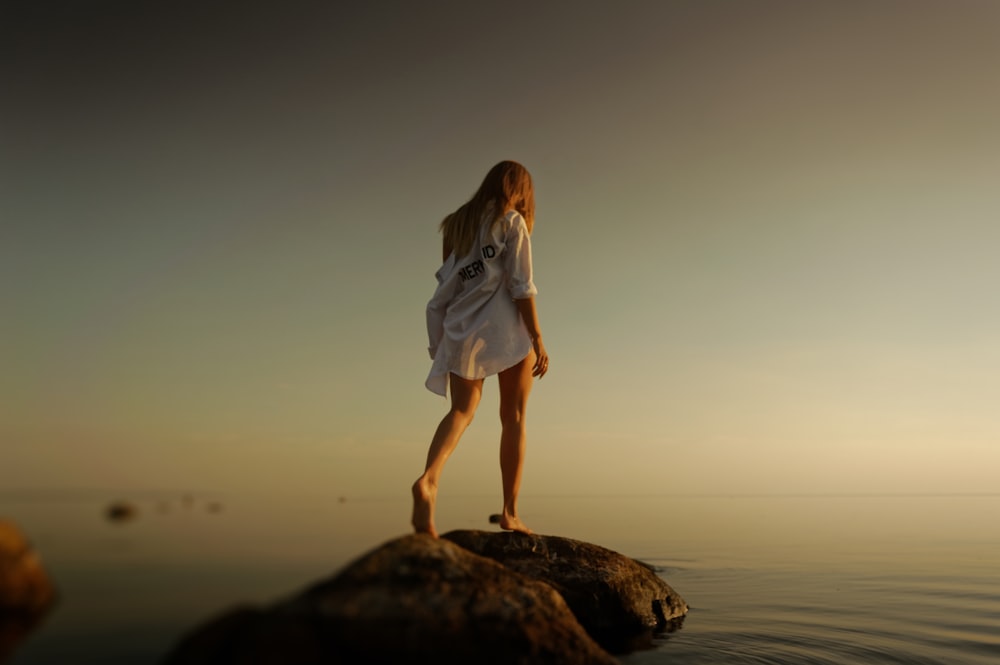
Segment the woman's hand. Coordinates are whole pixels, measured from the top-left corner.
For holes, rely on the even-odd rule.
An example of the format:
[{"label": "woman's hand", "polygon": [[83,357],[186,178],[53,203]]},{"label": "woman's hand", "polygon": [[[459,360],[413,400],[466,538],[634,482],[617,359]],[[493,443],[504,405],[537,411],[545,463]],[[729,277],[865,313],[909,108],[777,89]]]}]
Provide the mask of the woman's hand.
[{"label": "woman's hand", "polygon": [[549,358],[543,342],[540,336],[532,339],[533,346],[536,358],[532,371],[532,376],[540,378],[544,376],[548,370]]},{"label": "woman's hand", "polygon": [[526,298],[514,300],[518,309],[520,316],[524,323],[532,342],[535,357],[535,361],[532,370],[532,376],[541,378],[548,370],[549,358],[542,340],[535,303],[534,297],[530,296]]}]

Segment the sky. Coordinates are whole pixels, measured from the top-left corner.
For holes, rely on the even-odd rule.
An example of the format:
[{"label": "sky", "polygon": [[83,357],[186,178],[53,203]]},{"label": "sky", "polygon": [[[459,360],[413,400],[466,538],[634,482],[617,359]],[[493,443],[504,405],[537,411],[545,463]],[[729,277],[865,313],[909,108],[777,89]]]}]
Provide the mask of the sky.
[{"label": "sky", "polygon": [[[165,2],[4,0],[0,10],[0,489],[113,488],[405,495],[422,469],[429,440],[448,403],[422,387],[429,367],[424,312],[440,262],[439,221],[469,198],[494,162],[515,158],[533,172],[537,207],[533,244],[538,310],[552,368],[531,393],[523,495],[675,493],[994,493],[1000,462],[1000,260],[1000,73],[1000,4],[986,0],[560,2]],[[445,470],[442,493],[499,493],[497,389],[490,379],[476,419]]]}]

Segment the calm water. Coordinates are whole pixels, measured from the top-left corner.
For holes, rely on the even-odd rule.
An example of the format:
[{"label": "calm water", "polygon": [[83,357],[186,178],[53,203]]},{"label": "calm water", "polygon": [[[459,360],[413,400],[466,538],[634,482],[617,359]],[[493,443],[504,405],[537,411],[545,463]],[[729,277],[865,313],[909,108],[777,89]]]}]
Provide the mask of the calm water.
[{"label": "calm water", "polygon": [[[680,629],[659,639],[654,649],[625,656],[626,665],[726,663],[876,663],[997,665],[1000,657],[1000,496],[792,497],[528,497],[522,498],[522,514],[537,531],[591,541],[653,564],[693,608]],[[407,531],[408,504],[405,496],[386,498],[283,496],[182,497],[164,493],[129,497],[141,510],[129,524],[110,524],[101,515],[111,496],[89,493],[59,494],[0,495],[0,515],[17,521],[35,544],[62,593],[62,603],[16,653],[13,665],[155,663],[179,636],[200,621],[239,602],[265,603],[300,589],[382,542]],[[496,509],[497,498],[442,495],[439,528],[490,528],[485,517]]]}]

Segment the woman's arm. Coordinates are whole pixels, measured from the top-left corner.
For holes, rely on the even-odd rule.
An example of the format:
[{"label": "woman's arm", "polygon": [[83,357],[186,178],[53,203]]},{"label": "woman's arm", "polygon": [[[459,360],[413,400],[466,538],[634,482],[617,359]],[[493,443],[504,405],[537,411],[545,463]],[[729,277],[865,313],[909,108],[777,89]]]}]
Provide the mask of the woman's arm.
[{"label": "woman's arm", "polygon": [[532,375],[541,378],[547,372],[549,359],[542,338],[534,296],[514,300],[531,338],[536,357],[533,368]]}]

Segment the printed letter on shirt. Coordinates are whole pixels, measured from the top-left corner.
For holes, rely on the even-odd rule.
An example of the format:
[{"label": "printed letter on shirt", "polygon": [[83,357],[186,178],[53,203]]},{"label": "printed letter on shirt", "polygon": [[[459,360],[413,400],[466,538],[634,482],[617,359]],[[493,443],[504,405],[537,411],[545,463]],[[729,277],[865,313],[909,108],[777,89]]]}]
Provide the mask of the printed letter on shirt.
[{"label": "printed letter on shirt", "polygon": [[474,278],[485,273],[485,267],[482,260],[477,260],[460,269],[459,272],[463,282]]}]

